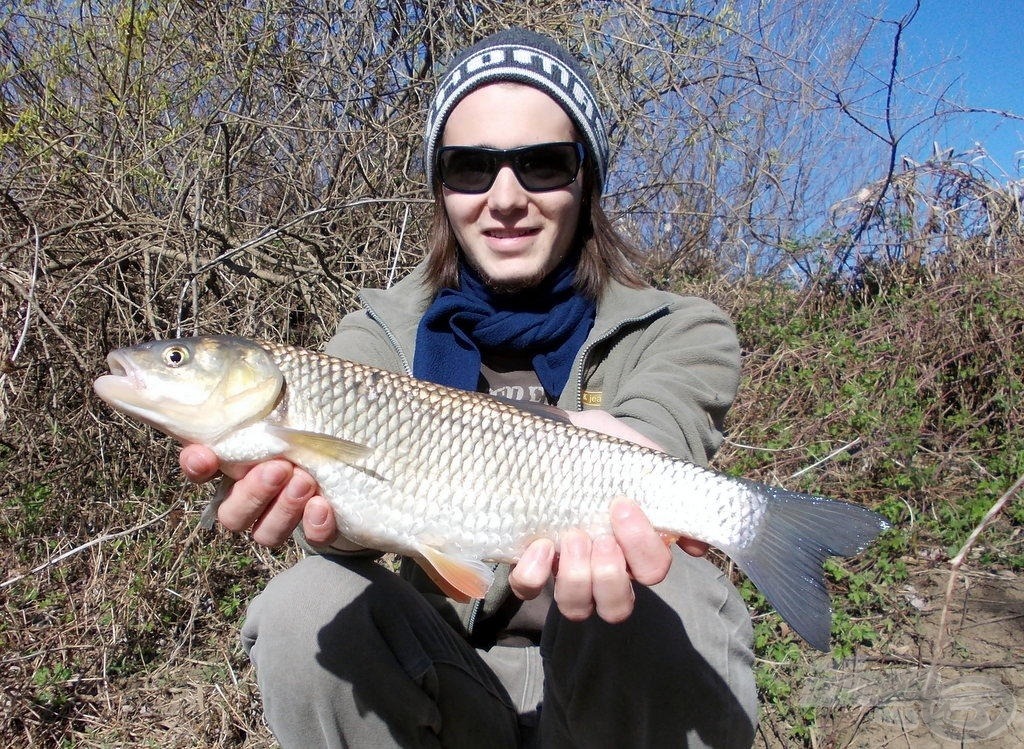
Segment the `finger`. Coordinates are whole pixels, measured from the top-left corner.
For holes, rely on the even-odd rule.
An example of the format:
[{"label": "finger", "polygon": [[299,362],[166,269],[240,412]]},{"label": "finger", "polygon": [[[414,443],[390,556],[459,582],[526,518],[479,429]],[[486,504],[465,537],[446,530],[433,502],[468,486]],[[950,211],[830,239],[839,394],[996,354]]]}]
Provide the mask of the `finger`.
[{"label": "finger", "polygon": [[571,530],[561,536],[554,588],[554,598],[559,609],[566,618],[572,621],[583,621],[593,613],[594,607],[590,565],[591,543],[589,536],[581,531]]},{"label": "finger", "polygon": [[709,549],[709,544],[687,537],[679,537],[675,543],[688,554],[695,557],[701,557],[705,555]]},{"label": "finger", "polygon": [[653,585],[662,581],[667,574],[671,563],[671,553],[659,534],[655,531],[645,514],[637,504],[625,498],[618,498],[613,501],[611,513],[613,534],[624,555],[626,564],[634,579],[645,585]]},{"label": "finger", "polygon": [[278,546],[288,540],[296,527],[302,521],[307,503],[317,490],[316,482],[304,471],[293,468],[285,484],[266,506],[265,512],[253,523],[252,532],[253,540],[262,545],[270,547]]},{"label": "finger", "polygon": [[311,544],[323,545],[331,543],[338,534],[335,516],[332,508],[325,498],[314,494],[305,504],[302,517],[303,531],[306,538]]},{"label": "finger", "polygon": [[509,577],[509,582],[515,595],[523,600],[531,600],[539,596],[553,572],[555,554],[554,543],[549,539],[544,538],[532,542],[526,549],[518,562],[511,571]]},{"label": "finger", "polygon": [[634,592],[622,549],[614,536],[605,534],[593,540],[591,559],[593,600],[599,617],[607,622],[614,623],[622,622],[629,617],[633,610],[634,602]]},{"label": "finger", "polygon": [[204,483],[214,477],[220,471],[220,463],[215,453],[206,446],[197,444],[184,447],[181,451],[179,457],[180,466],[188,479],[196,483]]},{"label": "finger", "polygon": [[249,529],[260,518],[289,482],[293,474],[294,468],[291,463],[283,460],[272,460],[257,465],[234,484],[218,509],[217,516],[222,525],[229,530],[237,532]]}]

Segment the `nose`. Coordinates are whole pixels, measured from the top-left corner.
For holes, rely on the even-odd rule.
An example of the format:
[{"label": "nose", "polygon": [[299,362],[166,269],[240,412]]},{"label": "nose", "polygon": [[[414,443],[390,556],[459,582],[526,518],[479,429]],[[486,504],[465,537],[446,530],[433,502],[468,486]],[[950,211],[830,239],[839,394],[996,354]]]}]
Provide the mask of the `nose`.
[{"label": "nose", "polygon": [[506,212],[524,208],[527,203],[527,193],[518,180],[510,166],[506,164],[501,167],[488,193],[488,204],[491,209],[497,212]]}]

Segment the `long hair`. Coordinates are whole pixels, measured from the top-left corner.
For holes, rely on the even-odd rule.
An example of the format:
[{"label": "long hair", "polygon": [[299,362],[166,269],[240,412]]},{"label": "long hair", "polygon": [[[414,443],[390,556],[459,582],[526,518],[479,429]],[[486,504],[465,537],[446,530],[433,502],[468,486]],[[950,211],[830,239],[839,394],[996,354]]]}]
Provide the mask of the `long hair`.
[{"label": "long hair", "polygon": [[[609,280],[613,279],[629,287],[640,288],[646,285],[636,269],[642,258],[640,251],[616,230],[600,205],[600,189],[593,176],[593,170],[584,168],[580,217],[573,246],[581,248],[580,259],[575,278],[577,290],[596,302]],[[459,288],[458,267],[460,251],[446,212],[440,180],[436,176],[432,186],[434,199],[432,221],[427,243],[426,280],[435,295],[441,288]]]}]

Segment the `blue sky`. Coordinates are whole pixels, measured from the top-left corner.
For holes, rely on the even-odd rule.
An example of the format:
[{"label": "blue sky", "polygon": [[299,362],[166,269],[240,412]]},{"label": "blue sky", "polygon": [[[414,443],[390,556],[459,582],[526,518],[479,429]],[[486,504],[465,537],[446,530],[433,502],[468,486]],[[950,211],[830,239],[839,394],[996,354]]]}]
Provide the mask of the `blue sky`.
[{"label": "blue sky", "polygon": [[[931,81],[927,90],[937,93],[943,82],[951,84],[949,97],[969,107],[1009,110],[1024,117],[1024,0],[921,0],[921,10],[905,32],[904,45],[908,66],[919,69],[942,63],[942,67],[922,76],[921,83]],[[986,167],[1001,181],[1024,177],[1024,120],[1009,120],[986,114],[964,114],[956,117],[936,135],[941,147],[964,151],[979,141],[995,160]],[[913,7],[913,0],[890,0],[885,16],[892,20]]]}]

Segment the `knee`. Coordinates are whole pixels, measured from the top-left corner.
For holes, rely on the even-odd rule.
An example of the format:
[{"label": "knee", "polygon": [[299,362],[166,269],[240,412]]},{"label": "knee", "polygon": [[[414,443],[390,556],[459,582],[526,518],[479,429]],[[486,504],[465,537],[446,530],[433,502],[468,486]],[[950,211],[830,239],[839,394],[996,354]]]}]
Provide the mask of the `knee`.
[{"label": "knee", "polygon": [[741,597],[724,572],[706,560],[680,552],[675,555],[667,583],[653,588],[670,608],[678,614],[695,649],[702,652],[719,653],[720,660],[734,660],[750,667],[753,663],[753,630],[749,612]]},{"label": "knee", "polygon": [[251,601],[241,633],[242,645],[258,670],[274,670],[278,662],[287,669],[296,669],[316,658],[319,633],[338,613],[361,595],[368,586],[372,572],[370,565],[377,566],[372,560],[359,558],[346,559],[311,555],[274,577],[263,591]]}]

